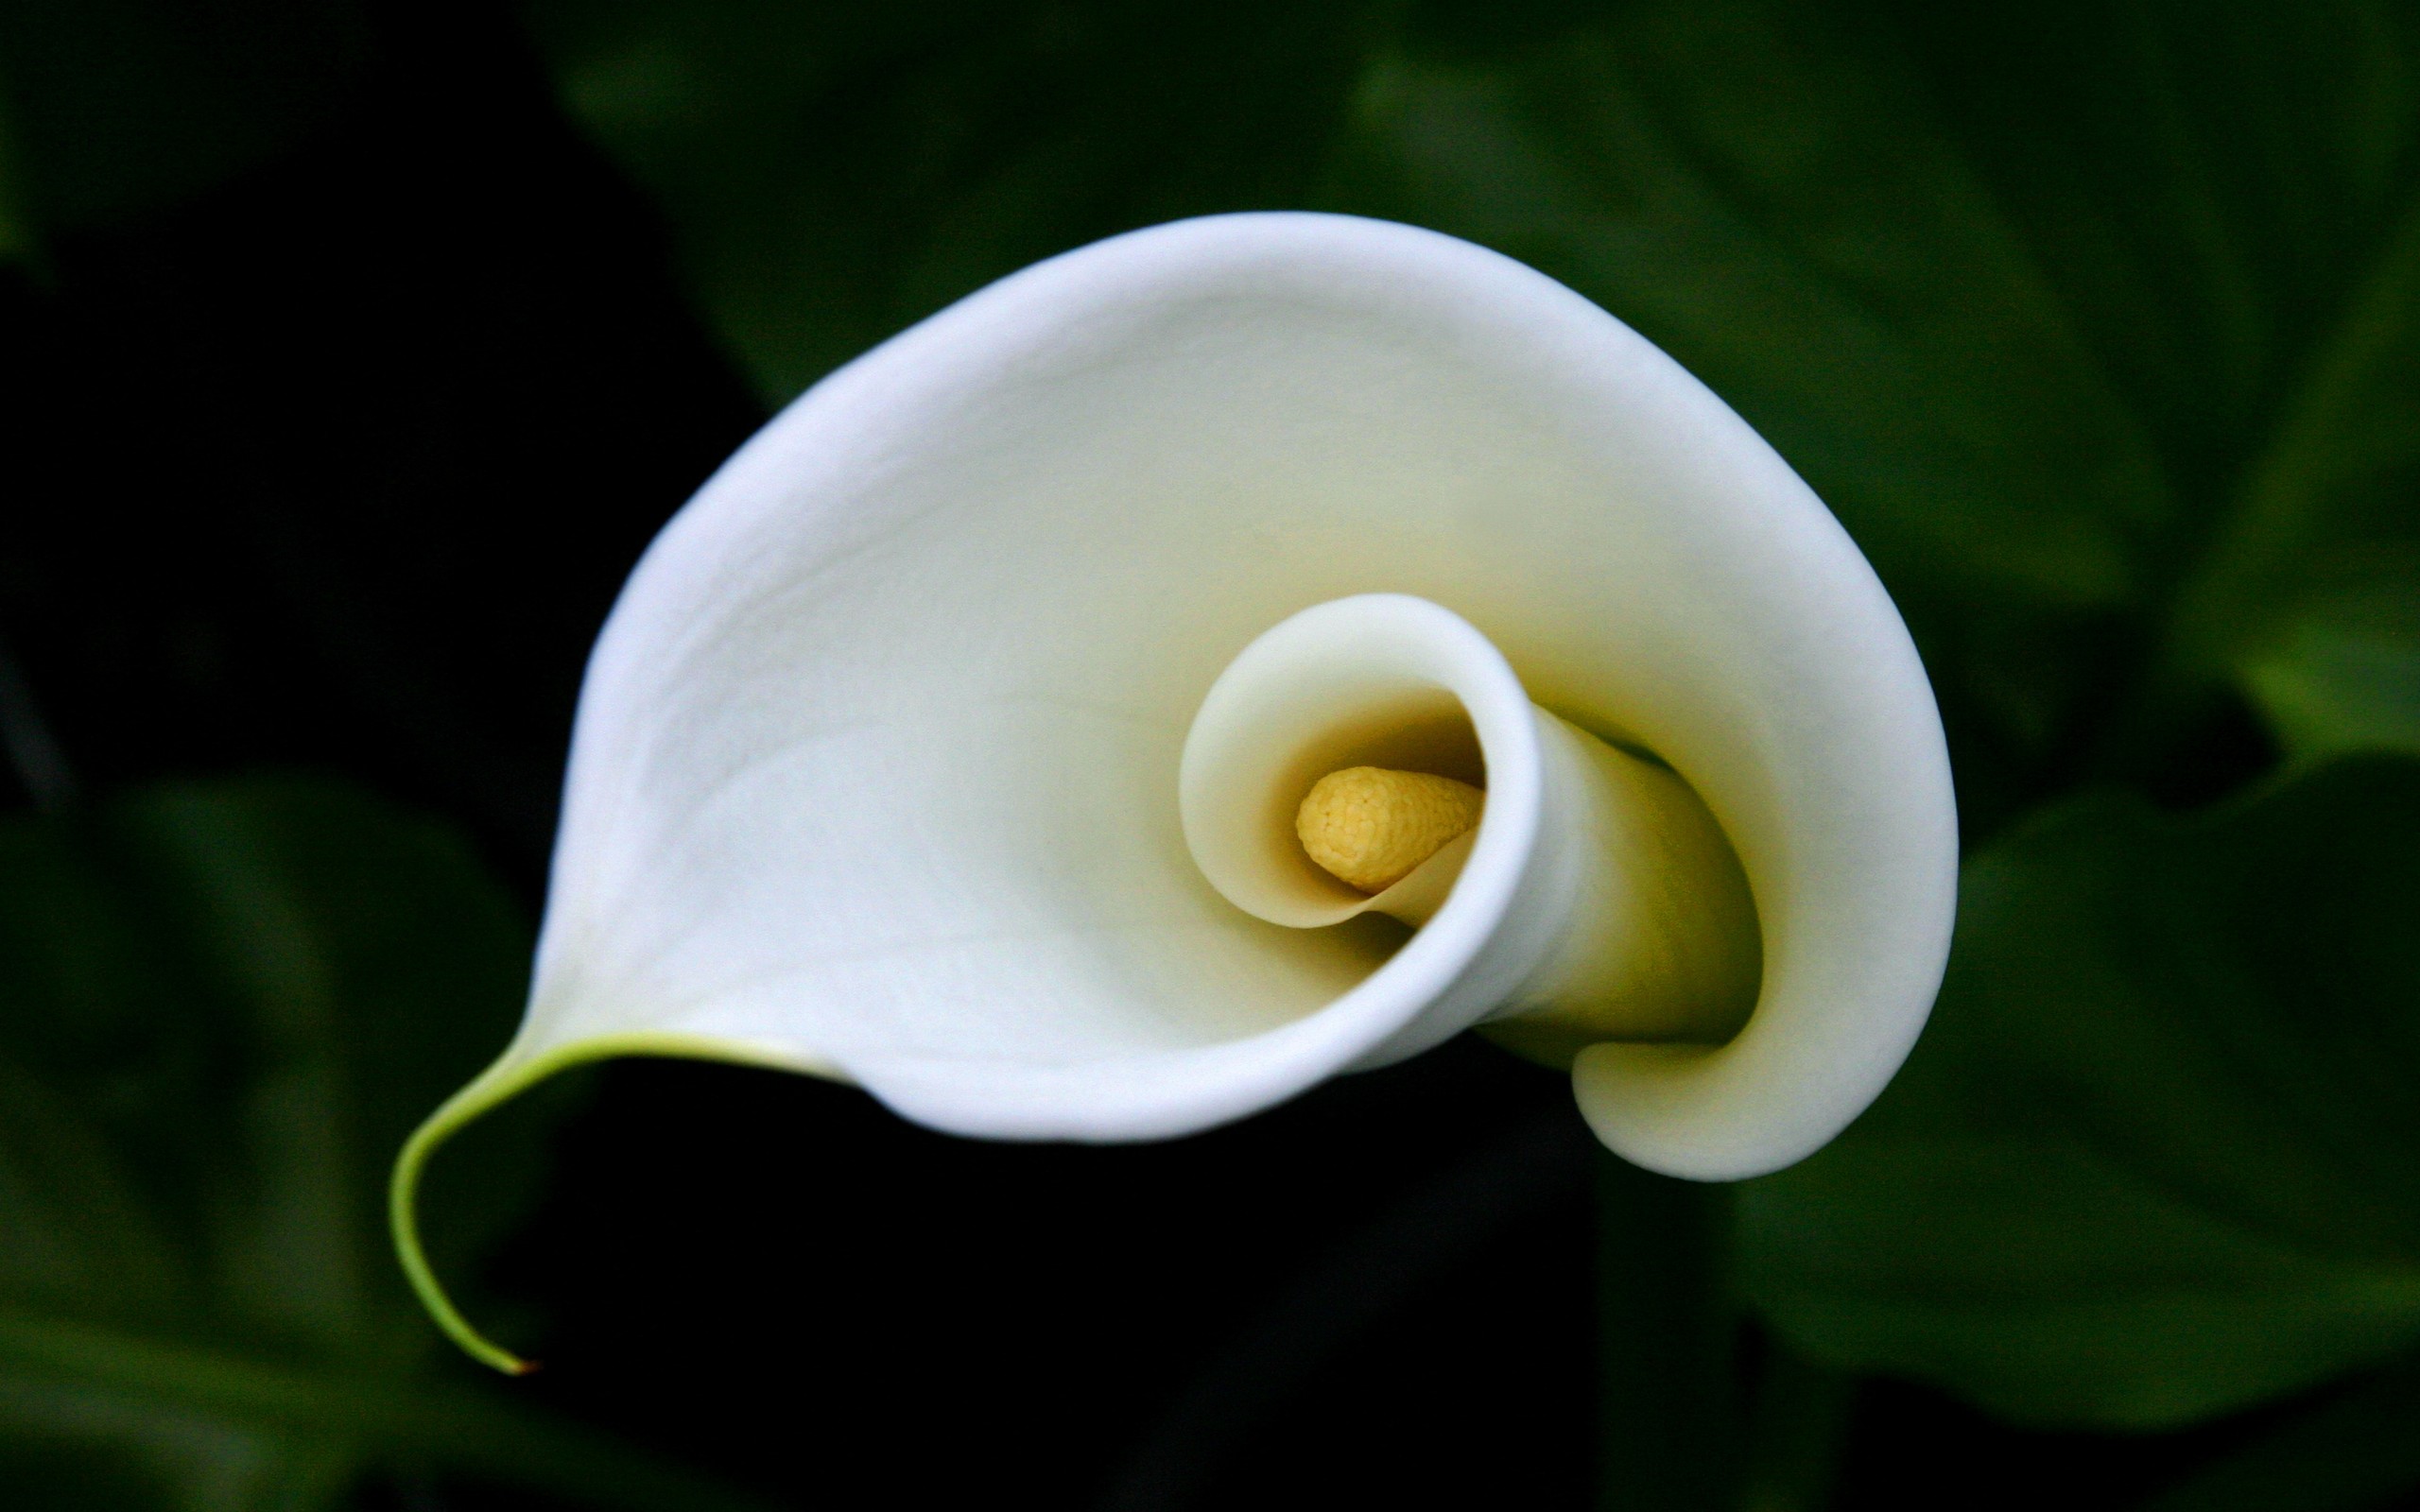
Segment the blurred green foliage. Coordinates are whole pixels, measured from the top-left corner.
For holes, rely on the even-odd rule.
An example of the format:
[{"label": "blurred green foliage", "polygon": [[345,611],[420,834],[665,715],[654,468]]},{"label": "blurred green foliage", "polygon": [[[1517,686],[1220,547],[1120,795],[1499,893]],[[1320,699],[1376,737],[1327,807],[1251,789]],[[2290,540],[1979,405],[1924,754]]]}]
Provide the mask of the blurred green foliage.
[{"label": "blurred green foliage", "polygon": [[[12,819],[0,826],[0,1481],[10,1505],[296,1511],[347,1503],[364,1475],[466,1474],[577,1496],[599,1507],[734,1509],[755,1505],[592,1433],[536,1414],[479,1379],[433,1333],[390,1261],[383,1213],[388,1165],[404,1135],[502,1043],[517,1015],[530,942],[514,905],[450,831],[336,784],[266,780],[145,791],[87,814]],[[543,1111],[483,1131],[474,1160],[440,1187],[441,1261],[461,1275],[527,1210],[546,1127]]]},{"label": "blurred green foliage", "polygon": [[568,104],[663,204],[702,311],[770,400],[785,400],[821,373],[944,303],[1020,266],[1115,231],[1213,209],[1301,201],[1359,60],[1357,9],[1249,0],[1224,5],[906,0],[878,6],[794,4],[773,0],[686,5],[674,0],[542,0],[528,10]]},{"label": "blurred green foliage", "polygon": [[2246,658],[2243,670],[2248,688],[2289,751],[2305,759],[2348,750],[2391,749],[2420,752],[2420,593],[2408,585],[2364,602],[2359,599],[2320,605],[2270,646]]},{"label": "blurred green foliage", "polygon": [[2420,1481],[2420,1437],[2410,1427],[2420,1416],[2420,1367],[2409,1359],[2260,1434],[2146,1503],[2144,1512],[2340,1512],[2398,1503],[2398,1495]]},{"label": "blurred green foliage", "polygon": [[2168,1426],[2307,1386],[2420,1339],[2420,762],[2383,756],[2340,761],[2200,820],[2177,820],[2125,798],[2088,796],[2048,812],[1968,863],[1958,947],[1932,1026],[1877,1106],[1824,1152],[1743,1190],[1741,1216],[1749,1290],[1802,1346],[1852,1366],[1943,1380],[2023,1420],[2124,1427]]}]

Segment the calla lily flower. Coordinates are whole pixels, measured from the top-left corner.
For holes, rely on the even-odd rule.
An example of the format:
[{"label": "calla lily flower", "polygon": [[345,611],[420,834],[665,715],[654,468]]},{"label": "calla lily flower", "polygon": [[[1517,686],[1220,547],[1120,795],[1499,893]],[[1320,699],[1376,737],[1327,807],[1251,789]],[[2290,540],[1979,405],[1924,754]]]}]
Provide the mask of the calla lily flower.
[{"label": "calla lily flower", "polygon": [[[433,1116],[398,1162],[393,1212],[406,1269],[448,1332],[491,1364],[518,1366],[453,1312],[421,1257],[411,1210],[421,1164],[460,1125],[562,1066],[615,1055],[698,1056],[845,1079],[930,1127],[985,1138],[1124,1141],[1179,1136],[1263,1109],[1339,1073],[1404,1057],[1483,1021],[1512,1045],[1570,1065],[1580,1110],[1613,1151],[1661,1173],[1729,1180],[1785,1166],[1824,1143],[1871,1102],[1911,1047],[1941,979],[1954,909],[1956,834],[1947,763],[1929,684],[1885,590],[1822,503],[1744,421],[1657,349],[1577,294],[1505,257],[1438,233],[1346,216],[1258,213],[1165,225],[1062,255],[973,295],[823,380],[748,442],[659,536],[614,609],[586,675],[527,1018],[497,1063]],[[1401,773],[1465,831],[1373,897],[1306,860],[1307,788],[1342,768]]]}]

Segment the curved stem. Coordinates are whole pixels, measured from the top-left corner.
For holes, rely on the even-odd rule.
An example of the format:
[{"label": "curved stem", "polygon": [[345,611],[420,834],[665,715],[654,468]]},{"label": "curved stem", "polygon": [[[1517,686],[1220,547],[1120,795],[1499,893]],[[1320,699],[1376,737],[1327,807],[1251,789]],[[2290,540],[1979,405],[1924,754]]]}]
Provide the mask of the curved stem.
[{"label": "curved stem", "polygon": [[506,1374],[521,1376],[538,1366],[494,1344],[472,1326],[452,1302],[426,1258],[417,1221],[418,1189],[427,1162],[436,1150],[470,1123],[562,1070],[609,1058],[638,1057],[710,1060],[797,1071],[800,1066],[751,1047],[698,1037],[646,1032],[580,1041],[522,1059],[511,1047],[491,1067],[438,1108],[406,1142],[392,1169],[389,1192],[389,1227],[398,1260],[416,1296],[446,1336],[474,1358]]},{"label": "curved stem", "polygon": [[1599,1506],[1613,1512],[1728,1512],[1738,1493],[1741,1432],[1734,1364],[1738,1318],[1728,1278],[1729,1189],[1650,1174],[1602,1151],[1599,1160]]},{"label": "curved stem", "polygon": [[442,1105],[406,1141],[390,1175],[388,1215],[398,1260],[416,1296],[443,1332],[474,1359],[511,1376],[534,1371],[537,1365],[500,1348],[473,1328],[451,1300],[427,1260],[417,1224],[418,1188],[427,1161],[439,1146],[465,1125],[569,1063],[541,1059],[516,1067],[509,1055]]},{"label": "curved stem", "polygon": [[1768,1352],[1754,1388],[1749,1420],[1746,1486],[1738,1503],[1742,1512],[1822,1512],[1829,1505],[1841,1467],[1855,1402],[1856,1383],[1852,1377],[1801,1356],[1781,1340],[1768,1336]]}]

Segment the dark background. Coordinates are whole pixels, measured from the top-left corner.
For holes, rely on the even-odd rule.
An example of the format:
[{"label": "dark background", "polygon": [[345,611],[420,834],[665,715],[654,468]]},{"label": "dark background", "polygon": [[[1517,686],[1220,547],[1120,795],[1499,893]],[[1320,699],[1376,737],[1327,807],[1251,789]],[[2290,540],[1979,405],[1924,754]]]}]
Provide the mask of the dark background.
[{"label": "dark background", "polygon": [[[161,780],[299,770],[337,774],[461,826],[534,917],[580,662],[621,579],[655,529],[769,409],[694,312],[653,204],[564,116],[538,51],[514,17],[482,7],[389,5],[331,41],[324,95],[295,106],[301,126],[184,191],[60,216],[0,279],[0,454],[7,471],[0,619],[21,806],[76,804]],[[1409,1065],[1336,1083],[1248,1125],[1152,1149],[975,1145],[908,1127],[852,1090],[730,1067],[630,1062],[585,1074],[542,1202],[491,1263],[485,1305],[547,1367],[510,1390],[794,1505],[1299,1506],[1587,1504],[1599,1481],[1598,1214],[1642,1213],[1676,1231],[1722,1221],[1720,1200],[1600,1167],[1562,1079],[1467,1039]],[[1836,1506],[2131,1507],[2284,1412],[2146,1436],[2024,1432],[1924,1386],[1879,1379],[1848,1384]],[[2229,789],[2274,762],[2274,747],[2237,702],[2203,713],[2145,784],[2178,804]],[[367,1474],[360,1504],[404,1511],[558,1504],[461,1471],[402,1465]],[[2055,785],[2075,759],[2055,750],[2006,781],[2005,809]],[[1726,1386],[1770,1380],[1778,1345],[1748,1326]],[[1673,1454],[1751,1452],[1676,1437]]]}]

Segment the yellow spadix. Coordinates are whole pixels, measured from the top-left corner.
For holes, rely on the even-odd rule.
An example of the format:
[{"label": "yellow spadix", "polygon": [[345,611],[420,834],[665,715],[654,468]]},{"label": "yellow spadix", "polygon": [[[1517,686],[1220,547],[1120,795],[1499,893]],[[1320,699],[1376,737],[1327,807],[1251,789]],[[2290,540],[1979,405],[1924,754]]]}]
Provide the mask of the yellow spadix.
[{"label": "yellow spadix", "polygon": [[1363,893],[1376,894],[1396,884],[1449,843],[1476,827],[1484,807],[1484,793],[1470,784],[1438,775],[1363,765],[1334,771],[1316,782],[1297,809],[1294,830],[1306,854],[1324,870]]}]

